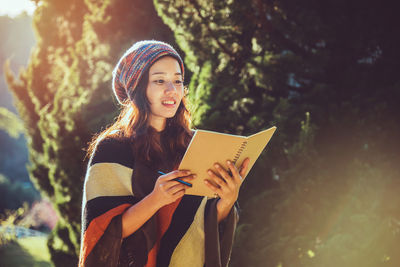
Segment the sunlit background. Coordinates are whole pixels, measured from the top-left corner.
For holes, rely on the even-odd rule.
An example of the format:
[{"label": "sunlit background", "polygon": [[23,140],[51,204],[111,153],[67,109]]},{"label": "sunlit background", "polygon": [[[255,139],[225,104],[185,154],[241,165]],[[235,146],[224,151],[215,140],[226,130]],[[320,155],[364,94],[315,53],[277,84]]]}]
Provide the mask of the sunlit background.
[{"label": "sunlit background", "polygon": [[33,1],[27,0],[0,0],[0,16],[7,15],[11,17],[14,17],[20,14],[24,11],[30,15],[32,15],[36,7]]},{"label": "sunlit background", "polygon": [[112,0],[108,1],[0,0],[0,153],[0,266],[76,266],[79,250],[82,185],[86,166],[85,149],[92,136],[114,120],[119,108],[111,92],[111,71],[122,53],[136,40],[157,39],[171,43],[184,57],[194,127],[236,134],[248,135],[275,125],[278,129],[267,148],[244,183],[239,196],[241,211],[230,267],[400,267],[400,125],[398,121],[400,92],[400,45],[395,1],[385,1],[385,6],[366,0],[291,1],[214,1]]}]

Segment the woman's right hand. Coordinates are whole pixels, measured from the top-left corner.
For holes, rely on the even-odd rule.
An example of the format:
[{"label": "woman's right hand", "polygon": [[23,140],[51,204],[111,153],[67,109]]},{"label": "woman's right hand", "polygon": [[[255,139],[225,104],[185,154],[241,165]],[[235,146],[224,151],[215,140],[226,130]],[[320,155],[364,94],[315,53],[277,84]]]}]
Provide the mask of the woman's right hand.
[{"label": "woman's right hand", "polygon": [[196,176],[191,174],[191,172],[177,170],[163,175],[157,178],[153,191],[140,201],[130,207],[123,213],[122,220],[122,235],[124,238],[130,235],[136,231],[158,211],[161,207],[171,203],[183,196],[188,186],[182,184],[174,179],[178,178],[189,182]]},{"label": "woman's right hand", "polygon": [[155,200],[161,207],[171,203],[182,197],[185,193],[185,190],[189,187],[173,179],[178,178],[188,182],[197,176],[189,171],[183,170],[176,170],[160,176],[159,177],[156,182],[153,191],[150,193]]}]

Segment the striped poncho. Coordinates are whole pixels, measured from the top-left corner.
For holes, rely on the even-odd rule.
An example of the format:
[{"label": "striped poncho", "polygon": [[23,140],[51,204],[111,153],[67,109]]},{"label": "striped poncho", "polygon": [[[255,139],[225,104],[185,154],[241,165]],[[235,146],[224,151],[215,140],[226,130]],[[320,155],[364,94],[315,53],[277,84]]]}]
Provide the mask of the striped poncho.
[{"label": "striped poncho", "polygon": [[163,207],[135,232],[126,238],[122,238],[122,215],[125,210],[139,201],[153,190],[155,182],[159,175],[155,169],[147,165],[140,159],[140,155],[135,155],[131,146],[132,142],[128,139],[109,137],[99,142],[89,162],[85,179],[82,209],[82,225],[81,248],[79,266],[108,266],[159,267],[163,266],[182,267],[186,266],[197,267],[212,267],[227,266],[230,256],[234,233],[238,217],[236,208],[232,209],[226,219],[218,224],[217,220],[216,199],[187,195],[175,202]]}]

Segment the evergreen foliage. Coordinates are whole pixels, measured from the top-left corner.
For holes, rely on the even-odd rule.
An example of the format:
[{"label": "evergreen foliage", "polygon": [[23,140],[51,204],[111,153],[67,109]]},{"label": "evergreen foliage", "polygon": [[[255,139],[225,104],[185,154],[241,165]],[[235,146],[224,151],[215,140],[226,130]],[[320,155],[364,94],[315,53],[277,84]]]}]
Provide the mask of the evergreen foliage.
[{"label": "evergreen foliage", "polygon": [[[397,119],[400,80],[397,73],[400,68],[396,21],[393,0],[381,5],[362,0],[295,1],[275,0],[232,1],[199,0],[177,1],[154,0],[157,12],[174,33],[177,42],[184,53],[186,66],[193,74],[189,86],[194,123],[196,127],[246,135],[273,125],[279,127],[269,147],[244,184],[240,196],[242,211],[231,266],[399,266],[400,259],[396,249],[399,245],[400,219],[397,211],[399,204],[399,126]],[[110,81],[112,68],[124,50],[135,40],[153,38],[171,42],[171,33],[157,17],[151,1],[110,0],[106,1],[82,0],[67,1],[41,0],[34,16],[37,44],[32,53],[29,65],[15,78],[8,67],[7,81],[14,95],[19,113],[25,126],[30,156],[30,175],[37,187],[54,202],[61,219],[48,244],[56,266],[75,266],[79,251],[80,211],[83,178],[85,167],[83,150],[92,134],[111,121],[118,112],[112,99]]]},{"label": "evergreen foliage", "polygon": [[400,218],[394,208],[400,201],[393,188],[399,186],[399,139],[400,130],[397,118],[400,81],[398,75],[400,54],[394,0],[378,6],[373,1],[284,1],[207,1],[201,0],[175,1],[155,0],[157,11],[174,32],[177,42],[186,54],[185,63],[194,72],[189,88],[195,124],[199,127],[242,134],[249,134],[275,124],[278,129],[267,152],[259,161],[242,188],[240,198],[242,213],[231,266],[398,266],[400,259],[394,248],[399,245]]},{"label": "evergreen foliage", "polygon": [[2,107],[0,107],[0,130],[5,131],[9,136],[13,138],[18,138],[22,133],[23,135],[24,128],[23,124],[17,115],[16,115],[7,109]]},{"label": "evergreen foliage", "polygon": [[7,82],[13,94],[18,111],[24,123],[29,150],[29,173],[37,188],[51,200],[57,211],[60,219],[48,242],[52,260],[56,266],[76,266],[79,253],[81,201],[84,175],[86,169],[84,149],[94,133],[98,132],[118,114],[117,106],[113,98],[111,87],[111,74],[114,66],[124,51],[136,40],[152,38],[171,42],[172,35],[156,14],[152,2],[143,0],[130,1],[124,0],[93,1],[89,0],[60,1],[47,0],[39,0],[33,19],[33,26],[35,30],[37,45],[32,52],[29,65],[19,73],[18,78],[14,77],[10,69],[6,67]]}]

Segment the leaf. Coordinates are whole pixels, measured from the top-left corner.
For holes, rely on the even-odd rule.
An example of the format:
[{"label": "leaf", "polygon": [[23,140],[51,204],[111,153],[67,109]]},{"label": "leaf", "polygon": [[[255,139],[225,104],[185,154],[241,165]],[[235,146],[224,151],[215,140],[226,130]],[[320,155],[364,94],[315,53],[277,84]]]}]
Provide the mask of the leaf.
[{"label": "leaf", "polygon": [[0,107],[0,130],[2,130],[6,132],[9,136],[13,138],[18,139],[20,135],[24,133],[24,127],[23,123],[19,117],[15,114],[6,108],[2,107]]}]

